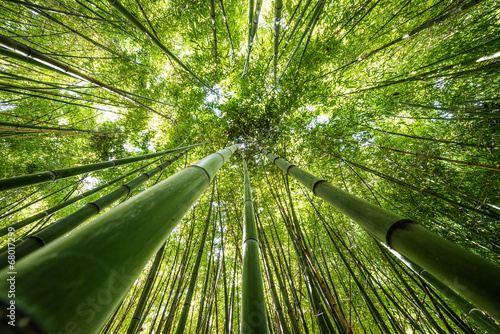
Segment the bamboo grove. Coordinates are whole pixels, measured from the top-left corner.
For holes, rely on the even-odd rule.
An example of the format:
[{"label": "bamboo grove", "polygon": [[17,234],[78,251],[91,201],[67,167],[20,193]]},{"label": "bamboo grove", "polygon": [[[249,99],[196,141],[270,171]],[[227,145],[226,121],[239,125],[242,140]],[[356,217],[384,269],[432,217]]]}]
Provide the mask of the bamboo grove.
[{"label": "bamboo grove", "polygon": [[495,0],[274,0],[143,1],[139,0],[3,0],[0,5],[0,333],[387,333],[500,333],[500,103],[500,3]]}]

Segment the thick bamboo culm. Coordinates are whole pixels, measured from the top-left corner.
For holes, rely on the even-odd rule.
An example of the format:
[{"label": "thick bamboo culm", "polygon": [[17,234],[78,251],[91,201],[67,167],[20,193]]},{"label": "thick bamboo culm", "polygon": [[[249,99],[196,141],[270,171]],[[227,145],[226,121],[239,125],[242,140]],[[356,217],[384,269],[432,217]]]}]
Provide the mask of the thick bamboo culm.
[{"label": "thick bamboo culm", "polygon": [[164,151],[138,156],[113,160],[80,166],[44,172],[20,176],[2,179],[0,179],[0,191],[3,191],[27,186],[56,180],[82,174],[100,170],[114,167],[131,163],[156,157],[204,144],[196,144]]},{"label": "thick bamboo culm", "polygon": [[496,320],[500,322],[500,267],[493,263],[431,232],[418,223],[363,200],[335,187],[259,146],[259,151],[284,172],[294,178],[319,197],[354,221],[379,241],[406,257],[422,268],[475,305],[483,310]]},{"label": "thick bamboo culm", "polygon": [[[212,154],[143,192],[107,212],[68,236],[52,243],[33,253],[16,263],[16,305],[18,324],[23,324],[25,332],[55,333],[64,332],[97,333],[112,314],[147,263],[154,255],[195,202],[205,191],[218,170],[231,156],[240,145],[233,146]],[[0,273],[0,288],[4,291],[8,290],[8,271],[3,269]],[[29,317],[21,315],[21,310],[25,310]],[[6,302],[6,296],[0,296],[2,303]]]},{"label": "thick bamboo culm", "polygon": [[243,232],[243,260],[241,310],[241,324],[240,333],[245,334],[252,334],[254,333],[265,334],[269,333],[265,302],[262,276],[260,262],[260,257],[259,244],[250,184],[247,166],[243,157],[244,177]]}]

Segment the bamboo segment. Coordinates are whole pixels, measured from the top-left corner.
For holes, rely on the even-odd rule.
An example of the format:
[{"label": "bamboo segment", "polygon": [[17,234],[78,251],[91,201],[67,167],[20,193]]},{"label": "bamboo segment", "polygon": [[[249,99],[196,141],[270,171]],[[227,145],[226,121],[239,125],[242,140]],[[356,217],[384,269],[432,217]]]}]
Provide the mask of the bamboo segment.
[{"label": "bamboo segment", "polygon": [[0,191],[3,191],[51,181],[100,170],[114,167],[152,158],[166,154],[175,152],[192,147],[194,147],[203,144],[196,144],[187,146],[150,154],[126,158],[118,159],[92,164],[50,171],[14,177],[2,179],[0,181]]},{"label": "bamboo segment", "polygon": [[[238,149],[239,145],[235,145],[212,154],[114,208],[65,238],[60,239],[20,260],[16,264],[16,311],[20,317],[23,309],[31,316],[24,329],[40,327],[42,333],[76,332],[85,333],[97,333],[115,310],[146,264],[156,252],[194,203],[206,189],[214,175],[223,164]],[[0,274],[0,286],[3,292],[8,290],[9,271],[3,270]],[[2,294],[3,304],[6,297]]]},{"label": "bamboo segment", "polygon": [[243,157],[244,175],[244,208],[243,213],[244,217],[243,224],[243,247],[244,251],[243,256],[242,289],[241,320],[241,326],[240,333],[255,333],[264,334],[269,333],[265,303],[262,275],[259,256],[260,256],[256,224],[248,172],[244,158]]},{"label": "bamboo segment", "polygon": [[496,320],[500,322],[500,267],[493,263],[460,247],[445,239],[429,231],[417,223],[354,196],[337,188],[264,149],[259,146],[260,152],[284,172],[293,177],[316,195],[321,198],[357,223],[377,239],[423,268],[449,287],[488,313]]}]

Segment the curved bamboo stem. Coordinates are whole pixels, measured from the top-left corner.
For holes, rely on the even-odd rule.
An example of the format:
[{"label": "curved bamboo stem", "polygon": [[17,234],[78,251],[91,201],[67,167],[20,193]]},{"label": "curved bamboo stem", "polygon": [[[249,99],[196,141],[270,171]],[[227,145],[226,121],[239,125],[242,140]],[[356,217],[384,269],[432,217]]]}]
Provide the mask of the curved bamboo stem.
[{"label": "curved bamboo stem", "polygon": [[5,36],[0,35],[0,46],[4,47],[0,49],[0,54],[38,66],[53,71],[70,76],[74,78],[88,82],[97,86],[103,89],[135,103],[144,108],[157,114],[162,117],[175,123],[175,121],[160,113],[154,109],[129,96],[122,91],[114,87],[104,83],[81,72],[34,49]]}]

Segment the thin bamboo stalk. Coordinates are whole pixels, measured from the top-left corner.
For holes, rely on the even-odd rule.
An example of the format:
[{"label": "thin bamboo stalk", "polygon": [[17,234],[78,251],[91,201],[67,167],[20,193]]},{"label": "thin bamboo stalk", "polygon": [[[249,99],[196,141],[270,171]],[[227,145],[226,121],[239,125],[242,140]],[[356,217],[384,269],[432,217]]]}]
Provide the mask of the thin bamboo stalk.
[{"label": "thin bamboo stalk", "polygon": [[330,137],[330,138],[344,142],[344,141],[352,144],[372,147],[380,149],[414,156],[429,159],[448,162],[458,164],[487,169],[491,170],[500,171],[500,166],[489,165],[466,161],[451,159],[439,156],[434,156],[413,152],[406,151],[388,147],[382,146],[377,145],[369,143],[362,143],[357,141],[339,138]]},{"label": "thin bamboo stalk", "polygon": [[228,37],[229,39],[232,52],[232,58],[234,61],[235,55],[234,47],[233,43],[230,30],[229,28],[229,24],[226,15],[225,8],[223,2],[223,0],[220,0],[220,2],[223,18],[226,28],[226,29],[228,33]]},{"label": "thin bamboo stalk", "polygon": [[[22,309],[27,310],[32,320],[26,327],[33,328],[41,327],[44,332],[56,332],[79,329],[85,333],[96,333],[106,322],[146,264],[163,243],[194,203],[206,189],[218,170],[240,146],[234,145],[209,156],[190,166],[109,211],[69,236],[47,246],[16,263],[16,306],[20,315]],[[9,270],[4,270],[0,273],[2,289],[8,289]],[[99,312],[95,310],[93,306],[98,306]]]},{"label": "thin bamboo stalk", "polygon": [[162,259],[165,248],[165,242],[157,252],[153,263],[151,267],[147,277],[146,282],[141,292],[141,295],[127,330],[127,334],[135,334],[136,330],[139,320],[141,317],[144,310],[145,305],[148,298],[155,278],[157,273],[158,268]]},{"label": "thin bamboo stalk", "polygon": [[50,132],[57,131],[58,133],[73,132],[80,132],[102,136],[111,136],[116,134],[112,132],[103,132],[73,128],[60,127],[53,127],[39,126],[24,124],[16,123],[0,122],[0,130],[19,131],[23,131],[23,129],[31,129],[42,130],[39,132]]},{"label": "thin bamboo stalk", "polygon": [[278,80],[279,81],[280,81],[287,69],[291,63],[298,49],[302,43],[302,42],[308,33],[310,29],[313,29],[313,27],[318,19],[325,4],[325,0],[318,0],[315,10],[312,15],[306,27],[289,59],[284,68]]},{"label": "thin bamboo stalk", "polygon": [[0,229],[0,238],[7,234],[9,228],[13,228],[16,230],[20,228],[28,225],[38,220],[48,216],[68,206],[101,190],[133,174],[162,159],[164,156],[161,157],[134,170],[92,189],[62,202],[43,211],[22,220]]},{"label": "thin bamboo stalk", "polygon": [[307,0],[302,10],[293,27],[278,57],[278,61],[282,56],[285,51],[286,48],[289,43],[294,35],[295,32],[300,22],[308,8],[312,0]]},{"label": "thin bamboo stalk", "polygon": [[212,26],[213,38],[214,58],[214,78],[215,80],[217,75],[218,57],[217,36],[216,23],[215,2],[214,0],[209,0],[210,9],[210,13]]},{"label": "thin bamboo stalk", "polygon": [[[263,254],[263,262],[266,273],[267,279],[269,283],[271,294],[274,306],[279,320],[277,325],[281,333],[285,334],[289,334],[291,332],[288,328],[287,323],[283,314],[283,309],[279,300],[279,299],[276,287],[269,263],[268,263],[266,246],[261,245],[261,250]],[[264,235],[263,230],[262,232],[262,227],[259,227],[259,234]],[[259,217],[257,215],[257,220],[261,226]]]},{"label": "thin bamboo stalk", "polygon": [[[249,67],[250,60],[250,56],[254,41],[258,26],[262,4],[263,0],[256,0],[257,2],[255,8],[255,13],[251,13],[249,16],[249,34],[247,52],[246,59],[243,72],[243,75],[247,75]],[[250,7],[249,11],[252,11],[253,7],[254,0],[250,0]]]},{"label": "thin bamboo stalk", "polygon": [[51,181],[100,170],[114,167],[131,163],[156,157],[201,145],[206,143],[201,144],[195,144],[187,146],[144,155],[126,158],[118,159],[86,165],[38,173],[2,179],[0,181],[0,191],[3,191]]},{"label": "thin bamboo stalk", "polygon": [[282,0],[275,0],[275,10],[274,33],[274,42],[273,65],[274,85],[276,89],[277,83],[277,78],[276,80],[277,73],[277,69],[279,42],[279,36],[281,24],[281,16],[283,5],[283,4]]},{"label": "thin bamboo stalk", "polygon": [[308,80],[308,81],[315,80],[328,76],[336,72],[353,64],[364,60],[383,50],[404,40],[411,37],[419,34],[423,31],[439,24],[445,21],[454,16],[466,11],[476,5],[484,1],[485,0],[471,0],[458,6],[443,14],[438,16],[433,19],[428,21],[408,32],[402,36],[389,42],[378,48],[369,52],[363,56],[357,58],[344,65],[326,73],[320,76]]},{"label": "thin bamboo stalk", "polygon": [[[51,192],[43,196],[41,196],[22,206],[17,208],[18,209],[14,209],[17,205],[13,206],[8,210],[4,212],[0,215],[0,220],[6,219],[6,217],[12,216],[12,215],[25,209],[43,200],[55,195],[56,194],[69,187],[74,186],[72,192],[76,191],[76,190],[86,178],[88,176],[84,175],[83,177],[78,180],[77,180],[66,185],[64,187],[57,190]],[[0,229],[0,235],[2,235],[2,230],[4,229]]]},{"label": "thin bamboo stalk", "polygon": [[427,271],[406,258],[404,258],[402,262],[410,268],[415,273],[438,291],[447,299],[451,302],[461,311],[467,316],[473,320],[489,333],[493,333],[497,334],[500,333],[500,326],[494,322],[491,318],[487,317],[484,313],[448,287]]},{"label": "thin bamboo stalk", "polygon": [[190,68],[188,67],[162,43],[152,33],[131,13],[117,0],[108,0],[111,5],[117,10],[131,23],[138,29],[148,37],[150,38],[152,42],[160,48],[166,55],[180,66],[204,86],[211,90],[210,86],[192,72]]}]

